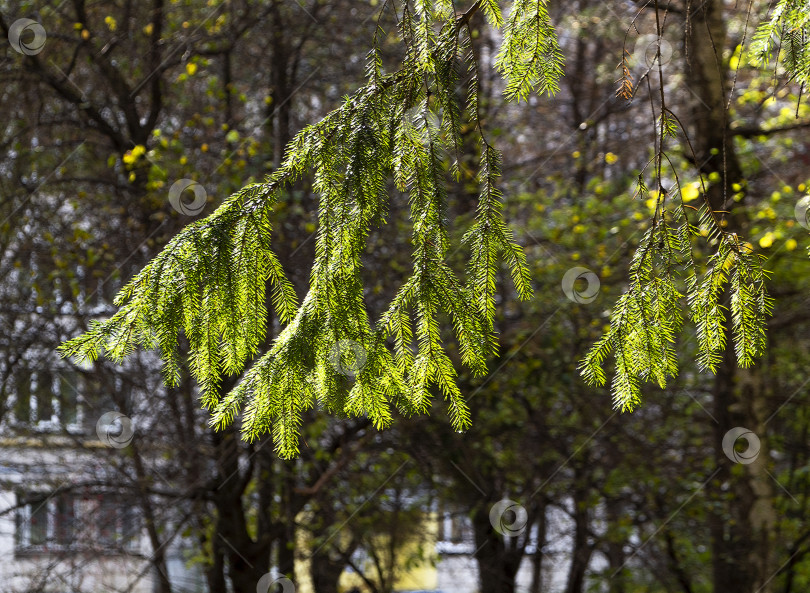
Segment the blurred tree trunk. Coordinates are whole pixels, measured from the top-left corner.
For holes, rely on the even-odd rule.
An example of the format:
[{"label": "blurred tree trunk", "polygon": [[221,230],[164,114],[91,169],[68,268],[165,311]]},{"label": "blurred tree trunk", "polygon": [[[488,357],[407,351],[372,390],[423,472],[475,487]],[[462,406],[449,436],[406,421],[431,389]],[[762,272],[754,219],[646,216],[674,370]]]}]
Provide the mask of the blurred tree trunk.
[{"label": "blurred tree trunk", "polygon": [[[737,368],[733,350],[730,345],[715,381],[714,415],[718,422],[715,428],[715,458],[720,470],[712,485],[716,490],[713,494],[715,500],[723,501],[712,516],[713,578],[715,592],[731,591],[766,593],[774,590],[770,580],[774,573],[770,550],[774,538],[775,510],[773,506],[773,492],[766,468],[767,452],[764,448],[764,420],[767,416],[763,390],[758,377],[760,369],[741,370]],[[728,431],[737,426],[747,428],[760,438],[763,446],[756,460],[739,468],[727,456],[722,447],[723,438]],[[730,344],[732,337],[729,333],[726,337]]]},{"label": "blurred tree trunk", "polygon": [[667,556],[667,565],[670,571],[674,576],[677,583],[680,589],[683,593],[693,593],[693,588],[691,583],[690,576],[682,562],[679,556],[672,530],[665,528],[662,534],[665,540]]},{"label": "blurred tree trunk", "polygon": [[490,593],[515,593],[515,578],[523,556],[524,547],[516,543],[515,538],[507,538],[502,536],[493,529],[489,515],[491,505],[479,506],[474,511],[472,519],[476,546],[475,557],[477,561],[479,572],[480,591]]},{"label": "blurred tree trunk", "polygon": [[708,188],[710,201],[715,210],[726,210],[731,204],[732,184],[741,182],[743,176],[729,129],[728,115],[726,107],[728,100],[728,66],[722,55],[726,40],[726,33],[722,0],[709,0],[697,6],[693,2],[686,25],[685,51],[686,55],[686,84],[689,91],[689,134],[695,154],[687,153],[687,157],[695,160],[694,164],[702,174],[719,173],[720,182],[710,184]]},{"label": "blurred tree trunk", "polygon": [[[611,578],[609,582],[609,593],[626,593],[625,576],[624,569],[626,561],[626,555],[624,551],[624,546],[625,542],[614,537],[608,540],[607,545],[607,554]],[[605,500],[605,508],[608,528],[619,525],[622,517],[626,511],[620,499],[610,497]]]},{"label": "blurred tree trunk", "polygon": [[[769,550],[773,535],[773,501],[763,455],[753,463],[742,466],[742,471],[733,471],[734,464],[722,449],[723,437],[731,429],[742,425],[761,437],[764,430],[764,393],[756,377],[761,372],[758,367],[742,372],[737,366],[731,331],[726,331],[727,346],[723,361],[714,380],[714,415],[716,422],[714,437],[715,459],[719,472],[708,488],[717,504],[710,520],[712,538],[714,591],[720,593],[725,591],[768,593],[772,574]],[[691,10],[686,29],[687,84],[692,94],[690,110],[691,139],[695,152],[696,165],[703,174],[717,173],[721,178],[708,187],[710,203],[715,210],[729,210],[732,204],[733,184],[742,184],[744,178],[729,129],[727,106],[729,91],[729,70],[722,53],[727,41],[722,1],[710,0]],[[736,229],[744,230],[747,221],[739,210],[729,217],[729,223]]]},{"label": "blurred tree trunk", "polygon": [[572,497],[573,499],[574,538],[569,571],[565,593],[583,593],[585,584],[585,578],[592,553],[593,547],[588,540],[590,531],[588,500],[588,490],[586,486],[576,481]]},{"label": "blurred tree trunk", "polygon": [[281,493],[282,503],[281,514],[279,518],[283,535],[278,543],[278,572],[295,581],[294,569],[296,538],[296,529],[295,518],[297,514],[295,488],[295,475],[296,467],[293,462],[278,459],[279,473],[281,477]]},{"label": "blurred tree trunk", "polygon": [[339,593],[338,585],[340,577],[344,570],[346,564],[342,556],[338,559],[331,558],[329,553],[315,554],[310,560],[310,574],[313,587],[314,593]]},{"label": "blurred tree trunk", "polygon": [[536,523],[536,545],[535,552],[532,558],[532,578],[531,591],[534,593],[543,593],[543,569],[544,549],[547,533],[546,505],[541,501]]},{"label": "blurred tree trunk", "polygon": [[[225,567],[224,552],[220,541],[214,540],[210,542],[211,552],[211,558],[205,570],[205,576],[208,589],[208,593],[226,593],[227,589],[225,577]],[[205,533],[201,526],[199,529],[200,548],[205,549],[206,543],[206,539],[203,533]]]}]

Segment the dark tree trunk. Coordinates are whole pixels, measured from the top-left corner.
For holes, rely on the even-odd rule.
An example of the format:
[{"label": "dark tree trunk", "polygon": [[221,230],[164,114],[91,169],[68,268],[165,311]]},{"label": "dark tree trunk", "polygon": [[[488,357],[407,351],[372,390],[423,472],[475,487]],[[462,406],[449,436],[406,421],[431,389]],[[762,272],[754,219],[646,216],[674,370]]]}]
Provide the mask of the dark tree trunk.
[{"label": "dark tree trunk", "polygon": [[217,513],[215,535],[228,561],[228,576],[234,591],[254,591],[261,577],[268,572],[270,561],[270,543],[273,538],[260,533],[258,541],[254,541],[249,534],[242,496],[251,476],[240,470],[238,436],[232,427],[211,436],[219,453],[217,466],[220,484],[214,496]]},{"label": "dark tree trunk", "polygon": [[474,511],[473,518],[476,548],[475,556],[478,566],[479,572],[480,592],[485,593],[515,593],[515,578],[523,556],[525,545],[518,543],[518,538],[506,538],[495,531],[489,517],[490,506],[479,507]]},{"label": "dark tree trunk", "polygon": [[279,460],[279,469],[282,476],[282,502],[283,500],[281,523],[282,521],[283,536],[278,543],[278,571],[294,581],[295,539],[295,518],[296,512],[294,495],[294,466],[291,462]]},{"label": "dark tree trunk", "polygon": [[532,558],[532,580],[531,591],[534,593],[543,593],[543,569],[544,549],[547,532],[547,525],[545,504],[541,502],[537,518],[535,523],[536,527],[536,547],[535,552]]},{"label": "dark tree trunk", "polygon": [[733,463],[727,458],[722,448],[722,441],[727,431],[737,426],[744,426],[748,423],[735,404],[736,398],[734,386],[736,363],[730,347],[726,352],[724,363],[717,373],[714,388],[714,415],[718,422],[715,426],[715,458],[719,471],[713,484],[714,488],[713,497],[719,500],[726,500],[723,485],[732,482],[733,500],[717,505],[717,511],[711,515],[710,526],[712,536],[714,592],[735,591],[742,593],[753,591],[754,576],[753,567],[748,561],[752,536],[747,516],[753,503],[751,491],[740,480],[732,478],[731,471]]},{"label": "dark tree trunk", "polygon": [[672,532],[667,528],[663,534],[666,543],[667,561],[667,565],[674,576],[677,583],[683,593],[694,593],[689,576],[679,557]]},{"label": "dark tree trunk", "polygon": [[290,139],[290,104],[291,86],[295,82],[290,80],[291,49],[285,27],[284,21],[279,7],[280,3],[275,1],[272,4],[271,17],[272,27],[271,60],[272,66],[270,70],[271,86],[271,100],[270,108],[273,119],[272,123],[274,135],[274,166],[279,167],[283,159],[285,148]]},{"label": "dark tree trunk", "polygon": [[574,510],[573,514],[574,524],[574,540],[571,561],[565,593],[583,593],[586,574],[593,548],[589,540],[589,515],[587,501],[587,491],[584,487],[576,485],[573,495]]},{"label": "dark tree trunk", "polygon": [[325,552],[314,556],[310,559],[310,572],[314,593],[339,593],[338,585],[339,579],[344,570],[345,564],[342,560],[335,561],[330,558],[328,553]]},{"label": "dark tree trunk", "polygon": [[[625,578],[625,569],[626,555],[624,551],[624,540],[613,538],[607,542],[607,553],[610,575],[615,575],[609,580],[609,593],[626,593]],[[624,513],[622,501],[614,499],[608,499],[605,505],[608,525],[618,525],[621,518]]]},{"label": "dark tree trunk", "polygon": [[711,184],[708,189],[710,202],[715,210],[728,210],[734,202],[730,197],[735,193],[731,186],[741,181],[743,177],[730,132],[726,107],[728,99],[729,84],[726,65],[723,60],[722,53],[726,39],[722,0],[709,0],[698,4],[690,1],[685,48],[687,60],[686,71],[686,84],[690,91],[689,125],[688,130],[695,154],[686,154],[690,158],[694,158],[696,167],[704,174],[719,173],[721,177],[719,182]]},{"label": "dark tree trunk", "polygon": [[[742,427],[752,430],[761,440],[764,430],[764,393],[756,378],[760,371],[755,367],[749,371],[739,370],[733,350],[733,335],[727,330],[727,349],[714,381],[714,450],[718,472],[706,490],[715,502],[710,520],[713,558],[712,575],[715,592],[769,593],[771,585],[767,581],[772,573],[769,551],[774,517],[770,487],[762,456],[739,472],[731,472],[735,462],[728,458],[722,447],[723,439],[731,428]],[[730,134],[727,109],[729,78],[727,65],[722,58],[726,35],[722,1],[710,0],[699,5],[693,1],[687,26],[686,47],[688,61],[686,82],[692,95],[689,124],[696,165],[703,174],[718,173],[721,179],[709,186],[709,200],[715,210],[731,210],[734,183],[742,183],[744,178]],[[729,230],[745,231],[748,219],[738,210],[730,215],[722,214],[730,223]]]},{"label": "dark tree trunk", "polygon": [[[205,572],[206,582],[208,586],[208,593],[227,593],[227,589],[225,577],[225,560],[221,542],[218,537],[210,543],[212,552],[211,562],[206,568]],[[200,537],[201,543],[201,549],[206,545],[205,537]],[[199,527],[200,533],[204,533],[203,527]]]}]

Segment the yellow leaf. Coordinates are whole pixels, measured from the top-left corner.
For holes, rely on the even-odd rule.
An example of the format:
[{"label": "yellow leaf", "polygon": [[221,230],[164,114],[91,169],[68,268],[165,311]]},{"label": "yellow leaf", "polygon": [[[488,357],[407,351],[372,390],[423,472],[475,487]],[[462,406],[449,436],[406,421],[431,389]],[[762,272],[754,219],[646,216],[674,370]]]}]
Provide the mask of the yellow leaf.
[{"label": "yellow leaf", "polygon": [[190,76],[195,74],[197,70],[197,65],[194,63],[187,63],[186,66],[186,71]]},{"label": "yellow leaf", "polygon": [[759,243],[760,247],[765,248],[770,248],[773,243],[774,237],[773,233],[769,232],[759,239]]},{"label": "yellow leaf", "polygon": [[694,182],[687,185],[681,189],[681,196],[683,201],[687,203],[696,199],[699,197],[699,182]]}]

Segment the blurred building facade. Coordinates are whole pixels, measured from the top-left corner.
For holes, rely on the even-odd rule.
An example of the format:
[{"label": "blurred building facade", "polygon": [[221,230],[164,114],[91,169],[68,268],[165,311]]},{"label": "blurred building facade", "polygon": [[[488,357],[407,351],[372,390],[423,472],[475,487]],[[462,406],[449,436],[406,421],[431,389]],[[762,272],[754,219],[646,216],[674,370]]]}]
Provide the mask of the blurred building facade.
[{"label": "blurred building facade", "polygon": [[[92,382],[92,374],[68,366],[20,375],[10,396],[10,411],[0,425],[0,590],[10,593],[77,593],[111,591],[151,593],[156,589],[151,547],[145,533],[144,517],[137,502],[138,496],[148,496],[147,492],[133,492],[132,480],[121,474],[121,465],[110,463],[111,455],[124,456],[134,428],[127,417],[111,410],[115,405],[106,398],[87,395],[101,392]],[[203,582],[199,572],[187,566],[187,551],[181,538],[176,538],[165,548],[169,579],[178,583],[177,591],[202,591]]]}]

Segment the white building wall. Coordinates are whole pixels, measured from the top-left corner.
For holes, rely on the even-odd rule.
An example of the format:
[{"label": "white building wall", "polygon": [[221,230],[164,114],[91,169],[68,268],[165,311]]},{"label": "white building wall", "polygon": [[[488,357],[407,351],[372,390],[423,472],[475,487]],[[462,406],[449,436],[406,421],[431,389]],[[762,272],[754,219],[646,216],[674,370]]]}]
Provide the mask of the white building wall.
[{"label": "white building wall", "polygon": [[[131,593],[153,593],[156,587],[150,560],[152,550],[142,528],[126,547],[126,554],[104,548],[92,531],[83,529],[92,518],[75,514],[76,548],[41,550],[36,548],[25,550],[18,548],[18,496],[24,492],[41,492],[47,497],[55,497],[62,487],[82,483],[104,471],[104,457],[92,449],[80,449],[74,443],[46,437],[26,439],[0,438],[0,592],[5,593],[98,593],[112,591],[127,591]],[[187,568],[182,548],[174,544],[167,547],[169,579],[178,583],[177,591],[184,593],[201,593],[205,590],[201,571]],[[80,499],[74,508],[81,509],[86,507]]]}]

